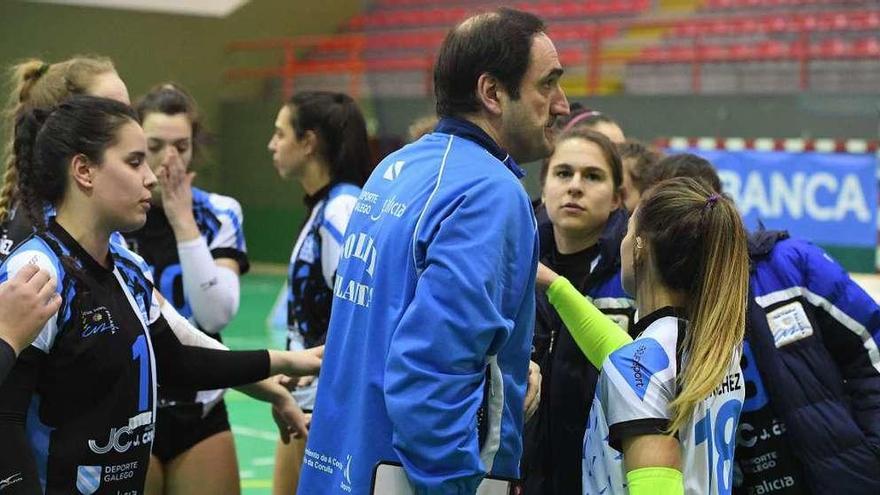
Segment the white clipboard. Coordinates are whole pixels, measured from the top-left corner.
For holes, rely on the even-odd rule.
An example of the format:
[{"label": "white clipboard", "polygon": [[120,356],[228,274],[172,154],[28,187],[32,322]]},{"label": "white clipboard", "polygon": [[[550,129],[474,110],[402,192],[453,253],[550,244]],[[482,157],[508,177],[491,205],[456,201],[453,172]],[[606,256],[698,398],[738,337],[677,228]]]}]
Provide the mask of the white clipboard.
[{"label": "white clipboard", "polygon": [[[414,491],[400,463],[383,462],[377,464],[373,472],[371,495],[414,495]],[[476,491],[476,495],[512,495],[516,493],[514,481],[486,476]]]}]

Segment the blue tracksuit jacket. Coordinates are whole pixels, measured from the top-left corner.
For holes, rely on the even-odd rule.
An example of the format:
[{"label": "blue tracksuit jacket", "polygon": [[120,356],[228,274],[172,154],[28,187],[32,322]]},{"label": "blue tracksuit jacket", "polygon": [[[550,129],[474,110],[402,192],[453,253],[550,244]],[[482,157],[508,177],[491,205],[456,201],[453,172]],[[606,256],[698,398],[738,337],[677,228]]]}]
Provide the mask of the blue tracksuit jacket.
[{"label": "blue tracksuit jacket", "polygon": [[747,381],[756,382],[757,395],[751,401],[768,401],[787,425],[787,440],[802,469],[804,480],[814,494],[833,493],[863,495],[880,493],[880,339],[880,306],[851,279],[844,269],[819,248],[805,241],[787,238],[785,233],[759,232],[751,236],[750,249],[753,262],[751,285],[757,303],[763,310],[750,310],[748,340],[760,374],[744,369]]},{"label": "blue tracksuit jacket", "polygon": [[538,249],[535,220],[528,197],[519,181],[521,170],[481,129],[463,120],[443,119],[434,132],[388,156],[379,164],[363,189],[346,232],[334,287],[334,297],[321,378],[298,494],[369,493],[374,466],[380,461],[401,462],[418,494],[473,494],[484,473],[518,477],[527,371],[535,312],[534,286]]}]

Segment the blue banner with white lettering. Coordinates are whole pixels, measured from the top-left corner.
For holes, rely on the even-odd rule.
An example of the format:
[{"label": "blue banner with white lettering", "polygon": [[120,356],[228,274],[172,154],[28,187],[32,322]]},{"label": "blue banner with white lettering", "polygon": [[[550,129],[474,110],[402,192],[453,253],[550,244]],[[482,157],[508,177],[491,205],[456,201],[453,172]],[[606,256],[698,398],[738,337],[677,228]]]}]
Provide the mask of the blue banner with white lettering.
[{"label": "blue banner with white lettering", "polygon": [[717,168],[725,192],[731,195],[744,217],[748,229],[756,229],[759,220],[769,229],[787,230],[795,237],[809,240],[818,244],[854,247],[874,247],[877,242],[877,157],[872,154],[855,154],[804,152],[800,153],[755,151],[721,151],[687,150],[711,161]]}]

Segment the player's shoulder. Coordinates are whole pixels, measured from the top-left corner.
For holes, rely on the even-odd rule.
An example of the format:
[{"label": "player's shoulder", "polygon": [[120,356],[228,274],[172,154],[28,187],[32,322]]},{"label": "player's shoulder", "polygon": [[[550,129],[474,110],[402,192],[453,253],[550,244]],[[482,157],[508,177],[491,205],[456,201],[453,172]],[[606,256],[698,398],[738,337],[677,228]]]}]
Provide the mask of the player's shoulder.
[{"label": "player's shoulder", "polygon": [[352,197],[357,198],[361,192],[361,187],[357,186],[357,185],[345,182],[341,182],[333,186],[328,193],[327,199],[328,203],[332,202],[339,199],[351,198]]},{"label": "player's shoulder", "polygon": [[357,202],[361,192],[361,188],[355,185],[345,183],[339,184],[333,187],[328,194],[324,208],[323,216],[326,218],[349,217]]},{"label": "player's shoulder", "polygon": [[117,243],[110,243],[109,246],[111,253],[117,260],[122,260],[129,263],[134,264],[140,267],[144,267],[148,266],[146,261],[138,254],[131,250],[125,245]]},{"label": "player's shoulder", "polygon": [[195,207],[207,208],[216,214],[231,214],[237,217],[242,217],[242,212],[241,205],[235,198],[217,193],[210,192],[194,187],[192,188],[193,196],[193,203]]},{"label": "player's shoulder", "polygon": [[63,277],[65,273],[60,257],[52,248],[49,244],[47,240],[38,235],[34,234],[19,244],[3,262],[0,268],[1,273],[0,277],[4,280],[11,274],[13,274],[27,264],[33,264],[46,271],[54,278]]}]

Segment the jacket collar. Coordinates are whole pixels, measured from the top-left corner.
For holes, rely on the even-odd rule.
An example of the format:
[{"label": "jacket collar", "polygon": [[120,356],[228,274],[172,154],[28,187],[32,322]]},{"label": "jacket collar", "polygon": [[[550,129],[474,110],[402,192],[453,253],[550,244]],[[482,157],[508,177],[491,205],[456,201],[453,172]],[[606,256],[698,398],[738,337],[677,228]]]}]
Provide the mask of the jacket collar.
[{"label": "jacket collar", "polygon": [[487,150],[489,153],[500,161],[518,178],[523,178],[526,174],[524,170],[514,161],[512,157],[495,142],[486,132],[476,125],[469,121],[455,117],[442,117],[433,132],[448,134],[463,138],[473,142]]}]

